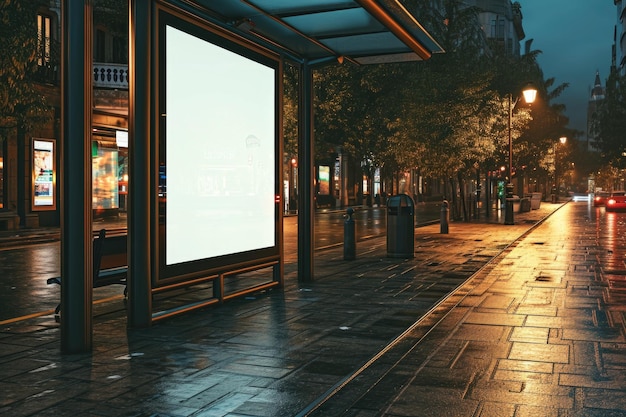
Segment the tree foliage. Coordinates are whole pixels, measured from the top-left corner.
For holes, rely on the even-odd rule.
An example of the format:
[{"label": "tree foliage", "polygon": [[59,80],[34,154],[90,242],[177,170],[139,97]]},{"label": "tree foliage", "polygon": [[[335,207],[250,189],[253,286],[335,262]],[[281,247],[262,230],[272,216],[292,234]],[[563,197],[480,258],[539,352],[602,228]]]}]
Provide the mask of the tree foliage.
[{"label": "tree foliage", "polygon": [[37,9],[42,2],[35,1],[3,0],[0,4],[0,129],[22,128],[28,130],[48,120],[50,116],[50,109],[43,94],[37,87],[36,82],[38,69],[37,60],[38,36],[37,23],[35,18]]},{"label": "tree foliage", "polygon": [[554,79],[545,80],[536,59],[540,51],[529,51],[521,57],[515,57],[498,45],[488,45],[477,19],[478,9],[466,6],[462,0],[444,0],[442,9],[433,8],[429,2],[412,1],[407,5],[446,51],[424,62],[413,62],[360,67],[348,63],[326,67],[315,72],[316,100],[315,110],[316,148],[318,159],[332,155],[340,148],[361,163],[367,174],[371,167],[380,167],[386,175],[417,167],[423,175],[451,178],[461,174],[466,175],[480,167],[495,169],[508,163],[508,99],[516,100],[525,84],[531,82],[539,88],[538,104],[529,107],[520,102],[512,114],[512,135],[514,147],[514,167],[541,168],[542,157],[559,137],[575,134],[565,128],[568,121],[563,114],[564,106],[551,103],[568,85],[554,86]]},{"label": "tree foliage", "polygon": [[[478,9],[466,6],[462,0],[444,0],[442,9],[433,8],[429,2],[409,1],[407,5],[446,51],[426,61],[367,66],[358,66],[348,63],[333,65],[314,71],[316,93],[315,114],[316,159],[331,159],[339,149],[362,167],[365,174],[371,174],[374,167],[380,168],[383,176],[390,178],[398,172],[416,168],[425,176],[461,179],[478,170],[494,170],[507,165],[509,156],[508,141],[509,97],[512,102],[511,133],[513,148],[513,165],[519,173],[527,169],[549,171],[551,166],[554,171],[554,161],[546,156],[561,136],[573,139],[578,132],[567,129],[568,118],[563,115],[565,106],[553,102],[569,85],[554,86],[554,78],[545,79],[536,59],[541,52],[528,50],[521,58],[514,56],[500,45],[488,43],[478,22]],[[539,89],[537,102],[530,107],[517,100],[527,82],[531,82]],[[286,98],[286,112],[294,108]],[[290,117],[289,125],[298,120]]]}]

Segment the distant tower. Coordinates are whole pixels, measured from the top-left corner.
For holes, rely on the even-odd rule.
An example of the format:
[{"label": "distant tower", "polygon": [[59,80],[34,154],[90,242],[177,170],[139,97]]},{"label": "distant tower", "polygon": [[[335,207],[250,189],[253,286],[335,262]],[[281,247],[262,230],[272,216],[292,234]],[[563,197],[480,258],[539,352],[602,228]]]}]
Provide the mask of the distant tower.
[{"label": "distant tower", "polygon": [[591,92],[588,104],[587,115],[587,149],[590,151],[599,151],[595,145],[596,143],[596,136],[592,129],[592,125],[597,113],[599,105],[605,98],[605,89],[602,85],[600,78],[599,71],[597,71],[595,77],[594,85]]},{"label": "distant tower", "polygon": [[613,66],[621,75],[626,75],[626,0],[613,0],[617,8],[617,20],[614,32],[613,55]]}]

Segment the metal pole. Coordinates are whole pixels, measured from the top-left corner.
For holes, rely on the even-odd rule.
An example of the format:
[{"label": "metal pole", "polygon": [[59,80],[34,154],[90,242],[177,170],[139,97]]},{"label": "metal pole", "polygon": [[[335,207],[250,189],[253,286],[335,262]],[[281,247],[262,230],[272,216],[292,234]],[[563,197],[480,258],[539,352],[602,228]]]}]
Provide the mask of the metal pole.
[{"label": "metal pole", "polygon": [[557,152],[558,144],[554,144],[554,153],[555,173],[555,203],[559,203],[559,191],[558,170],[558,163]]},{"label": "metal pole", "polygon": [[354,213],[354,208],[348,208],[345,215],[346,219],[344,223],[344,260],[352,260],[356,259],[356,235],[355,222],[352,217]]},{"label": "metal pole", "polygon": [[305,62],[300,65],[299,118],[299,139],[298,148],[299,152],[298,175],[299,192],[298,197],[298,280],[302,282],[313,282],[314,269],[313,258],[314,222],[314,178],[313,173],[314,169],[313,126],[313,69],[309,62]]},{"label": "metal pole", "polygon": [[505,205],[505,225],[514,225],[513,198],[512,168],[512,156],[513,154],[512,147],[512,94],[509,93],[508,100],[508,144],[509,148],[508,155],[508,182],[506,186]]},{"label": "metal pole", "polygon": [[133,0],[129,4],[129,32],[130,44],[134,46],[130,55],[129,78],[129,154],[131,162],[129,167],[128,244],[129,289],[128,320],[129,327],[148,327],[152,324],[151,263],[152,256],[151,221],[151,207],[155,204],[151,198],[151,169],[150,160],[155,151],[151,145],[150,134],[151,130],[150,113],[151,98],[150,89],[150,48],[150,31],[151,1]]},{"label": "metal pole", "polygon": [[448,234],[449,232],[449,205],[448,201],[444,200],[442,203],[440,211],[440,233],[443,234]]},{"label": "metal pole", "polygon": [[62,2],[62,60],[61,101],[63,142],[62,147],[62,164],[63,168],[60,184],[61,206],[61,274],[63,281],[61,288],[61,352],[70,354],[88,352],[92,350],[92,311],[93,285],[92,228],[93,218],[91,202],[92,177],[91,172],[91,151],[92,85],[91,81],[92,61],[92,7],[91,0]]}]

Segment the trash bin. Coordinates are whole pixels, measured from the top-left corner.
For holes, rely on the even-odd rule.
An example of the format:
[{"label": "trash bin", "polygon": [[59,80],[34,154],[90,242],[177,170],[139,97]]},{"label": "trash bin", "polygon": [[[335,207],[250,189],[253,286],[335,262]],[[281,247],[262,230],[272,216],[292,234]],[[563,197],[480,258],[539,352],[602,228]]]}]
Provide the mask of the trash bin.
[{"label": "trash bin", "polygon": [[387,257],[400,258],[414,257],[415,206],[413,200],[409,195],[403,194],[398,194],[389,198],[387,204]]},{"label": "trash bin", "polygon": [[534,192],[532,193],[531,194],[531,209],[533,210],[540,209],[541,202],[542,198],[542,193],[538,192]]},{"label": "trash bin", "polygon": [[525,197],[524,197],[520,199],[520,206],[519,211],[520,213],[525,212],[530,212],[531,210],[531,198]]},{"label": "trash bin", "polygon": [[520,212],[521,200],[519,196],[515,195],[513,195],[511,201],[512,199],[513,207],[513,211],[514,213],[518,213]]}]

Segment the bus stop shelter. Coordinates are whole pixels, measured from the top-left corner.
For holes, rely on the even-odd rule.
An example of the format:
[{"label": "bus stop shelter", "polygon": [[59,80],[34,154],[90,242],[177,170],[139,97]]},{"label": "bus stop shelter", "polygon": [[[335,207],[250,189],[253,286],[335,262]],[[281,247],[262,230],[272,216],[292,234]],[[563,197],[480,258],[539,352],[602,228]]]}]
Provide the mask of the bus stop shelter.
[{"label": "bus stop shelter", "polygon": [[[318,66],[349,61],[359,65],[424,60],[443,50],[412,13],[398,0],[129,0],[129,154],[130,158],[128,208],[128,322],[131,327],[148,327],[156,319],[151,302],[153,290],[205,278],[217,279],[230,271],[272,266],[275,277],[269,285],[282,285],[282,131],[282,63],[289,62],[299,67],[299,156],[298,279],[303,282],[313,280],[314,195],[313,72]],[[91,152],[90,143],[91,121],[92,1],[62,2],[62,129],[65,145],[62,152],[61,199],[61,272],[63,279],[61,294],[61,351],[68,354],[92,350],[92,265]],[[225,194],[217,201],[215,196],[221,192],[214,179],[217,171],[244,169],[254,181],[243,179],[237,182],[248,199],[258,195],[260,205],[268,209],[242,213],[260,217],[249,225],[259,225],[258,240],[225,249],[217,245],[183,246],[188,232],[181,220],[187,216],[184,203],[189,187],[185,185],[185,158],[204,158],[193,172],[194,195],[201,204],[218,201],[242,205],[234,194]],[[190,106],[188,101],[198,87],[210,83],[210,77],[201,75],[225,63],[242,66],[233,71],[226,65],[222,71],[233,77],[227,84],[236,89],[253,74],[259,85],[234,103],[229,114],[242,112],[249,120],[266,113],[234,149],[213,148],[200,142],[184,143],[188,136],[203,136],[189,127],[205,117],[192,117],[197,109],[209,105],[202,101]],[[209,207],[211,215],[204,214],[207,222],[224,214]],[[236,105],[257,99],[261,100],[252,109]],[[212,129],[207,137],[231,134]],[[248,166],[227,164],[246,158]],[[162,184],[160,178],[167,178],[167,198]],[[220,105],[232,100],[224,94]],[[216,94],[204,94],[207,103]],[[196,85],[185,84],[187,78],[195,80]],[[262,178],[272,178],[268,185]]]}]

